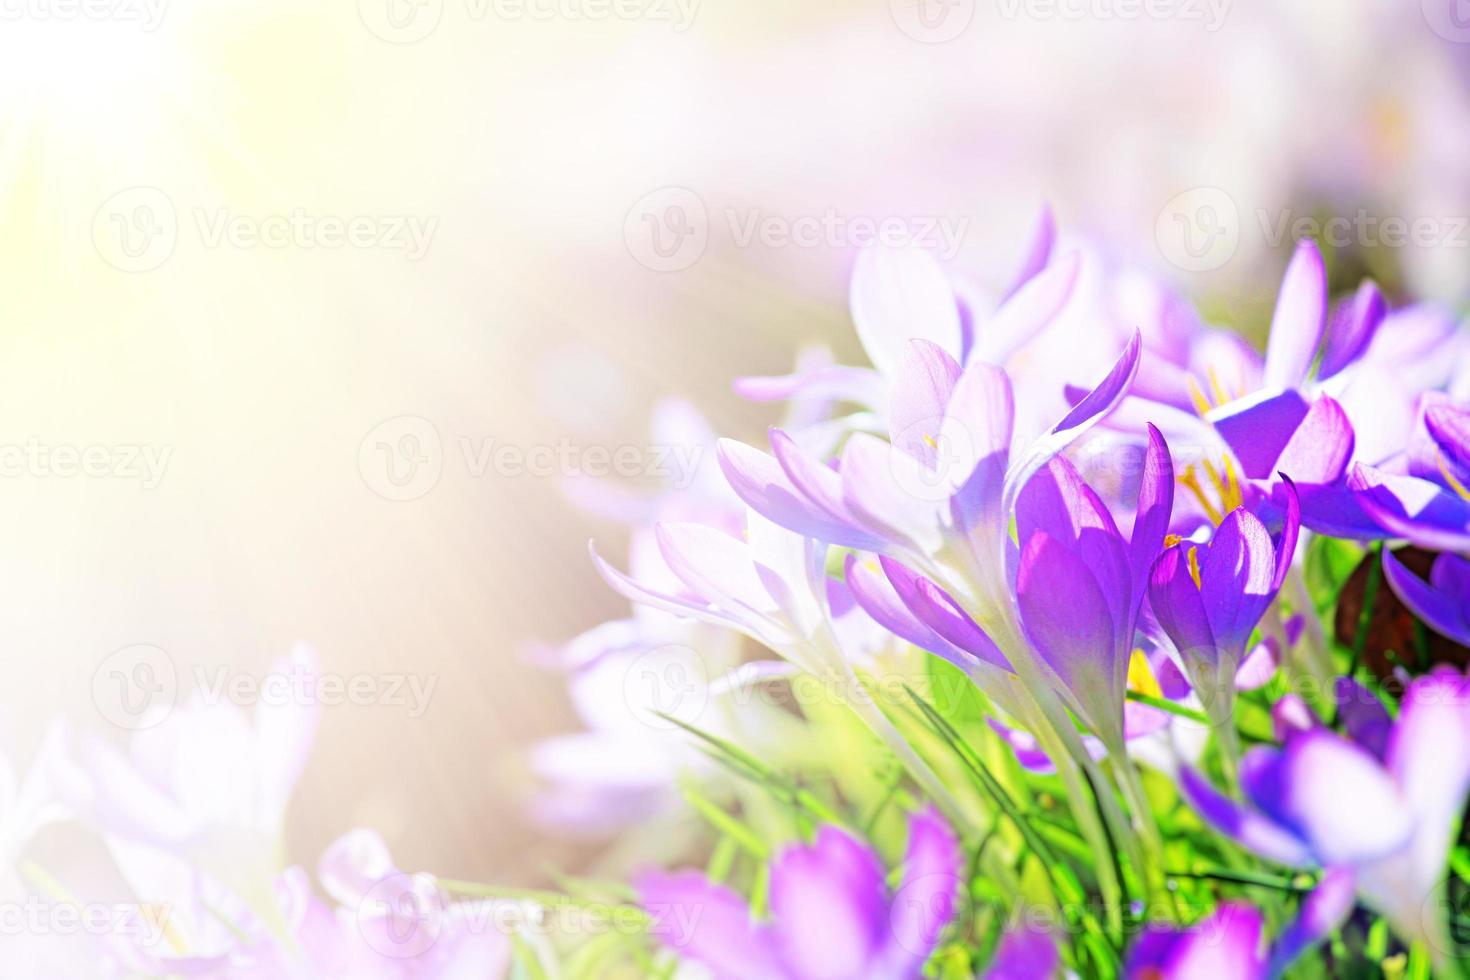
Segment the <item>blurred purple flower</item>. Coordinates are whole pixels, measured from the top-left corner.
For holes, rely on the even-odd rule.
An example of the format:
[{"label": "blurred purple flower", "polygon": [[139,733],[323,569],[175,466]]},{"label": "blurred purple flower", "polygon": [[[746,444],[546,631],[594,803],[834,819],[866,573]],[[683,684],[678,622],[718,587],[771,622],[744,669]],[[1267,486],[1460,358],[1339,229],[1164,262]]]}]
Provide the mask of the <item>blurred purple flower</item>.
[{"label": "blurred purple flower", "polygon": [[[1445,669],[1414,681],[1406,691],[1398,720],[1390,724],[1386,710],[1374,699],[1353,695],[1342,716],[1350,737],[1344,737],[1320,726],[1308,712],[1286,727],[1284,748],[1256,747],[1242,760],[1241,785],[1249,806],[1227,798],[1191,769],[1181,770],[1181,787],[1204,820],[1261,856],[1285,865],[1351,870],[1360,896],[1384,915],[1404,940],[1426,940],[1434,950],[1449,949],[1444,923],[1426,905],[1442,875],[1452,838],[1470,788],[1470,680],[1456,671]],[[1360,690],[1350,682],[1345,694]]]},{"label": "blurred purple flower", "polygon": [[770,921],[755,920],[742,896],[696,872],[646,874],[637,884],[641,904],[653,918],[653,934],[683,957],[703,963],[718,980],[916,980],[957,911],[964,874],[964,854],[952,831],[934,810],[923,810],[911,816],[909,841],[898,888],[890,895],[880,859],[869,846],[836,826],[821,827],[812,843],[795,845],[780,853],[770,865]]}]

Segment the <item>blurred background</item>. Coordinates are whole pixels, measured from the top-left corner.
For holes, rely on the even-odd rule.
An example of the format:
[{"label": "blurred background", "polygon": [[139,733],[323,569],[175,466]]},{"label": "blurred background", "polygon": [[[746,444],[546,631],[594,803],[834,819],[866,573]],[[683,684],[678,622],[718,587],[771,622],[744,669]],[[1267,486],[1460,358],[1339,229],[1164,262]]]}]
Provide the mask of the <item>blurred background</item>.
[{"label": "blurred background", "polygon": [[802,345],[825,342],[848,364],[860,358],[846,315],[846,282],[855,251],[884,226],[921,240],[950,267],[993,287],[1010,279],[1040,207],[1100,251],[1170,279],[1213,319],[1259,334],[1292,240],[1348,215],[1340,266],[1373,272],[1397,292],[1461,303],[1470,280],[1470,23],[1453,0],[1276,0],[826,0],[795,4],[755,0],[194,0],[7,0],[0,8],[0,484],[0,634],[6,665],[1,734],[7,754],[27,758],[51,715],[103,729],[115,720],[93,697],[99,670],[146,661],[186,691],[208,676],[257,674],[301,640],[316,647],[326,673],[418,684],[419,695],[324,708],[315,752],[287,817],[290,858],[307,863],[349,826],[380,828],[402,865],[469,879],[534,882],[597,851],[539,827],[529,816],[536,783],[523,760],[537,739],[577,728],[561,677],[536,652],[627,610],[589,565],[586,542],[620,560],[627,531],[575,505],[568,483],[653,484],[670,463],[647,421],[660,398],[695,399],[719,432],[757,440],[774,412],[734,396],[732,377],[788,371]]}]

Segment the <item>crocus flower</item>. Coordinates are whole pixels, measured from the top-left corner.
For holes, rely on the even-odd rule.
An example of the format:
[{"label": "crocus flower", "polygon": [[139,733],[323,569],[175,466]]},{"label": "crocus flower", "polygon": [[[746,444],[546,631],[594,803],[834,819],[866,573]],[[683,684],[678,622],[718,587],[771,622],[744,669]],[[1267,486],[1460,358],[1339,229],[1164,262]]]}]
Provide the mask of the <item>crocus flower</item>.
[{"label": "crocus flower", "polygon": [[1351,870],[1360,897],[1383,914],[1405,941],[1424,940],[1436,951],[1449,949],[1444,923],[1434,914],[1426,914],[1426,904],[1442,875],[1453,833],[1470,789],[1470,679],[1446,668],[1414,681],[1407,689],[1398,720],[1389,725],[1386,711],[1372,699],[1352,697],[1352,710],[1342,712],[1350,738],[1322,728],[1308,714],[1286,732],[1283,748],[1253,747],[1242,760],[1241,783],[1247,802],[1244,806],[1215,791],[1199,774],[1187,769],[1181,772],[1181,787],[1203,819],[1266,859],[1290,866]]},{"label": "crocus flower", "polygon": [[842,366],[818,361],[790,376],[742,378],[735,384],[738,392],[755,400],[832,400],[852,403],[882,419],[889,408],[892,388],[900,374],[910,339],[926,339],[961,364],[972,359],[998,365],[1048,325],[1068,302],[1077,279],[1079,259],[1075,252],[1054,259],[1056,228],[1050,210],[1042,212],[1019,271],[999,302],[993,305],[966,283],[954,283],[930,253],[918,247],[871,247],[859,254],[850,283],[850,315],[873,368]]},{"label": "crocus flower", "polygon": [[1149,583],[1150,606],[1158,623],[1179,652],[1190,679],[1217,723],[1227,718],[1233,702],[1236,677],[1253,630],[1276,596],[1290,568],[1299,530],[1299,515],[1294,488],[1287,480],[1287,507],[1282,531],[1275,542],[1264,524],[1246,508],[1236,508],[1223,520],[1206,546],[1183,541],[1166,549],[1153,566]]},{"label": "crocus flower", "polygon": [[1470,411],[1441,399],[1427,398],[1420,411],[1425,435],[1422,447],[1412,445],[1398,466],[1372,467],[1360,464],[1354,469],[1349,482],[1356,491],[1356,502],[1392,537],[1402,538],[1430,550],[1470,552],[1470,451]]},{"label": "crocus flower", "polygon": [[769,867],[769,921],[754,919],[745,900],[730,888],[712,882],[698,872],[645,874],[637,885],[641,904],[653,919],[653,935],[681,956],[705,965],[717,980],[916,980],[955,914],[963,878],[964,854],[951,830],[933,810],[922,810],[910,817],[909,840],[897,891],[889,893],[881,860],[869,846],[836,826],[822,826],[812,843],[795,845],[778,854]]},{"label": "crocus flower", "polygon": [[[197,693],[153,727],[134,733],[126,753],[99,739],[86,742],[79,754],[80,775],[66,786],[72,807],[110,842],[138,845],[187,862],[242,898],[265,919],[275,914],[274,881],[278,872],[285,809],[313,744],[318,708],[308,697],[260,701],[251,715],[229,701],[207,701]],[[315,652],[299,645],[290,656],[273,664],[272,675],[309,680],[314,675]]]},{"label": "crocus flower", "polygon": [[1440,554],[1431,567],[1429,580],[1425,582],[1411,572],[1390,551],[1384,550],[1382,559],[1385,578],[1398,596],[1420,620],[1439,633],[1464,645],[1470,645],[1470,561],[1452,554]]},{"label": "crocus flower", "polygon": [[1218,907],[1210,916],[1185,929],[1150,927],[1133,943],[1123,975],[1130,980],[1260,980],[1279,976],[1298,958],[1339,927],[1353,907],[1353,891],[1351,874],[1331,872],[1303,902],[1297,915],[1268,950],[1262,915],[1255,907],[1242,902],[1228,902]]},{"label": "crocus flower", "polygon": [[1164,541],[1172,510],[1174,477],[1167,447],[1158,429],[1151,429],[1131,539],[1123,537],[1106,506],[1065,458],[1057,456],[1021,490],[1016,507],[1017,536],[1020,546],[1015,589],[1023,630],[1077,711],[1111,751],[1122,753],[1124,706],[1136,624],[1152,564]]},{"label": "crocus flower", "polygon": [[1061,962],[1055,939],[1046,930],[1018,927],[1006,931],[994,955],[982,976],[983,980],[1048,980],[1056,975]]},{"label": "crocus flower", "polygon": [[1267,974],[1262,915],[1254,907],[1240,903],[1230,903],[1221,906],[1212,916],[1185,930],[1154,928],[1145,931],[1134,943],[1125,966],[1125,976],[1130,980],[1264,980]]}]

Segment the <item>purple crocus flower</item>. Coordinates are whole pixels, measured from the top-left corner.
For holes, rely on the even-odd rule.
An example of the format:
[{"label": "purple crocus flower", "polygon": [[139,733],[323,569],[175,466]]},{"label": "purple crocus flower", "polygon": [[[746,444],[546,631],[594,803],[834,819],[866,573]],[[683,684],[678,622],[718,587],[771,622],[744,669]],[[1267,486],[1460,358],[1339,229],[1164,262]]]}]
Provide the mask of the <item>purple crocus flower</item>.
[{"label": "purple crocus flower", "polygon": [[928,808],[911,816],[909,841],[898,890],[889,894],[881,861],[871,847],[836,826],[822,826],[811,844],[797,844],[779,853],[770,865],[770,921],[754,919],[744,898],[696,872],[647,874],[637,884],[641,904],[654,920],[653,934],[681,956],[704,964],[718,980],[907,980],[918,978],[946,926],[954,919],[963,878],[964,854],[952,831],[936,812]]},{"label": "purple crocus flower", "polygon": [[1470,645],[1470,561],[1453,554],[1441,554],[1434,560],[1427,583],[1419,578],[1402,564],[1391,552],[1384,550],[1382,559],[1385,577],[1394,591],[1416,616],[1437,632],[1464,645]]},{"label": "purple crocus flower", "polygon": [[1256,908],[1242,903],[1228,903],[1219,907],[1212,916],[1184,930],[1153,928],[1147,930],[1135,941],[1127,961],[1124,976],[1130,980],[1265,980],[1266,970],[1262,916]]},{"label": "purple crocus flower", "polygon": [[1239,901],[1221,904],[1212,915],[1185,929],[1150,927],[1135,941],[1126,964],[1125,977],[1131,980],[1263,980],[1267,977],[1278,977],[1300,956],[1323,940],[1344,921],[1354,904],[1352,875],[1334,871],[1304,900],[1297,915],[1268,950],[1265,942],[1263,917],[1255,907]]},{"label": "purple crocus flower", "polygon": [[1016,524],[1020,550],[1015,581],[1016,600],[1024,632],[1079,714],[1113,752],[1121,754],[1124,742],[1123,721],[1129,665],[1134,646],[1135,628],[1151,565],[1163,545],[1172,510],[1174,476],[1168,449],[1160,433],[1151,426],[1131,540],[1122,535],[1105,504],[1066,459],[1058,455],[1022,489],[1017,501]]},{"label": "purple crocus flower", "polygon": [[1241,786],[1248,804],[1242,805],[1215,790],[1204,778],[1187,768],[1181,772],[1181,788],[1204,820],[1264,858],[1293,867],[1316,866],[1351,871],[1360,897],[1383,914],[1405,941],[1425,940],[1432,949],[1448,949],[1444,923],[1425,909],[1440,878],[1470,784],[1470,680],[1456,671],[1444,669],[1414,681],[1406,691],[1398,720],[1391,723],[1383,706],[1350,681],[1343,688],[1350,705],[1342,713],[1348,738],[1322,727],[1308,714],[1298,713],[1296,724],[1288,725],[1283,748],[1256,747],[1242,759]]},{"label": "purple crocus flower", "polygon": [[982,976],[983,980],[1047,980],[1056,976],[1061,961],[1056,941],[1047,930],[1018,927],[1009,930],[1004,934],[994,956]]},{"label": "purple crocus flower", "polygon": [[1295,488],[1286,480],[1287,504],[1281,533],[1275,541],[1261,520],[1242,506],[1226,516],[1206,546],[1184,541],[1167,548],[1153,566],[1148,585],[1153,616],[1179,652],[1188,675],[1214,719],[1227,720],[1234,697],[1236,677],[1252,632],[1280,589],[1291,566],[1300,525]]},{"label": "purple crocus flower", "polygon": [[1470,410],[1454,404],[1441,396],[1425,398],[1420,413],[1424,437],[1410,446],[1403,459],[1380,467],[1357,465],[1348,483],[1355,489],[1357,504],[1382,527],[1389,536],[1403,538],[1430,550],[1470,552]]},{"label": "purple crocus flower", "polygon": [[920,247],[871,247],[860,253],[851,278],[849,300],[851,318],[873,368],[838,365],[806,358],[795,374],[779,377],[750,377],[737,380],[737,391],[752,400],[845,401],[881,416],[888,409],[890,392],[899,374],[911,340],[922,338],[961,363],[976,360],[999,365],[1053,321],[1068,303],[1078,278],[1080,260],[1075,251],[1055,257],[1056,224],[1049,211],[1043,211],[1024,256],[1022,266],[998,303],[982,298],[974,287],[953,281],[931,254]]}]

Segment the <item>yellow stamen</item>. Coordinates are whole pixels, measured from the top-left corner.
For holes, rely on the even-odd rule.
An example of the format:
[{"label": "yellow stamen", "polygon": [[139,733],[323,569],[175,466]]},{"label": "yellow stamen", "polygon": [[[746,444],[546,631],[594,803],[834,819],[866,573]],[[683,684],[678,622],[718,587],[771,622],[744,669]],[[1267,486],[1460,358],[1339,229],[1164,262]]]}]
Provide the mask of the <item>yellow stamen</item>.
[{"label": "yellow stamen", "polygon": [[1202,587],[1201,574],[1198,559],[1198,551],[1197,547],[1191,547],[1188,554],[1189,568],[1190,575],[1197,589]]},{"label": "yellow stamen", "polygon": [[1193,463],[1185,468],[1184,472],[1177,478],[1179,483],[1189,489],[1194,495],[1215,525],[1219,525],[1224,517],[1210,500],[1200,482]]},{"label": "yellow stamen", "polygon": [[1127,675],[1127,685],[1128,689],[1156,698],[1163,698],[1163,693],[1155,675],[1146,657],[1141,649],[1135,649],[1132,653],[1130,658]]},{"label": "yellow stamen", "polygon": [[1457,479],[1450,470],[1448,461],[1442,452],[1438,454],[1438,466],[1446,481],[1459,496],[1470,502],[1470,489]]},{"label": "yellow stamen", "polygon": [[931,435],[926,434],[922,436],[923,440],[931,449],[938,450],[939,446],[937,440]]},{"label": "yellow stamen", "polygon": [[1165,535],[1164,544],[1164,548],[1170,548],[1180,543],[1184,540],[1182,536],[1170,533]]},{"label": "yellow stamen", "polygon": [[1225,515],[1241,506],[1243,501],[1238,480],[1235,474],[1232,462],[1228,456],[1224,460],[1225,475],[1223,477],[1209,460],[1204,460],[1203,464],[1220,500],[1220,512]]},{"label": "yellow stamen", "polygon": [[1190,397],[1196,411],[1201,416],[1206,415],[1213,407],[1208,398],[1196,379],[1191,375],[1187,379]]},{"label": "yellow stamen", "polygon": [[1214,367],[1210,366],[1207,370],[1207,374],[1211,384],[1215,399],[1215,406],[1217,407],[1226,403],[1232,400],[1232,396],[1224,386],[1221,381]]}]

